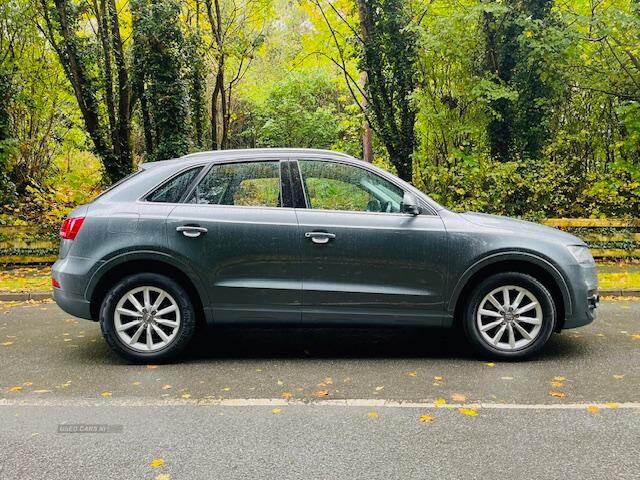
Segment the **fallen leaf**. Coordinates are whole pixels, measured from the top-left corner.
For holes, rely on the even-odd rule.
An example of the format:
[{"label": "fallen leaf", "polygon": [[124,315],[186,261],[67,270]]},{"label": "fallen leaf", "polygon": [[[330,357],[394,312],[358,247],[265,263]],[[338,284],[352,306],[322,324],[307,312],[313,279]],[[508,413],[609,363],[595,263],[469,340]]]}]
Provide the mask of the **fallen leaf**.
[{"label": "fallen leaf", "polygon": [[150,466],[153,468],[157,468],[160,467],[165,464],[165,461],[163,459],[159,458],[155,458],[150,462]]},{"label": "fallen leaf", "polygon": [[556,388],[560,388],[564,386],[563,382],[555,381],[551,381],[553,382],[550,382],[552,386]]},{"label": "fallen leaf", "polygon": [[368,417],[377,419],[379,416],[377,412],[374,411],[367,413]]},{"label": "fallen leaf", "polygon": [[[33,382],[27,381],[28,382],[24,382],[23,385],[26,386],[32,386],[33,384]],[[67,382],[70,383],[72,382]]]},{"label": "fallen leaf", "polygon": [[640,334],[635,334],[631,335],[632,338],[636,340],[640,340]]},{"label": "fallen leaf", "polygon": [[319,390],[315,392],[314,393],[313,395],[317,397],[324,397],[329,396],[329,392],[326,390]]},{"label": "fallen leaf", "polygon": [[494,367],[495,365],[495,363],[493,362],[488,362],[484,364],[489,367]]},{"label": "fallen leaf", "polygon": [[469,416],[477,416],[478,414],[477,410],[470,408],[459,408],[458,410],[461,414]]},{"label": "fallen leaf", "polygon": [[293,394],[290,392],[283,392],[281,396],[286,400],[288,401],[289,400],[293,397]]},{"label": "fallen leaf", "polygon": [[231,390],[231,388],[229,387],[224,387],[222,390],[226,392],[232,391]]},{"label": "fallen leaf", "polygon": [[279,408],[274,408],[272,411],[273,414],[281,414],[282,412],[283,411]]},{"label": "fallen leaf", "polygon": [[562,392],[554,391],[550,391],[549,394],[550,395],[557,398],[562,398],[566,397],[566,393]]},{"label": "fallen leaf", "polygon": [[141,382],[140,381],[136,381],[131,383],[133,384],[131,385],[137,386],[141,384]]},{"label": "fallen leaf", "polygon": [[186,399],[187,399],[191,398],[191,394],[187,393],[185,393],[181,395],[181,398]]},{"label": "fallen leaf", "polygon": [[39,393],[37,394],[45,393],[49,393],[52,391],[45,389],[41,389],[39,390],[34,390],[34,393]]},{"label": "fallen leaf", "polygon": [[504,376],[500,378],[503,380],[513,380],[513,377],[509,376]]},{"label": "fallen leaf", "polygon": [[619,404],[615,402],[609,402],[605,403],[605,406],[610,409],[617,409],[619,406]]},{"label": "fallen leaf", "polygon": [[331,377],[327,377],[326,379],[325,377],[324,383],[327,385],[332,385],[333,383],[333,381]]},{"label": "fallen leaf", "polygon": [[427,423],[431,422],[435,420],[435,417],[427,414],[424,414],[419,417],[419,421],[423,423]]},{"label": "fallen leaf", "polygon": [[170,480],[170,475],[166,474],[160,474],[155,477],[155,480]]},{"label": "fallen leaf", "polygon": [[415,371],[410,371],[412,372],[408,372],[407,375],[412,377],[416,377],[417,376],[417,372]]},{"label": "fallen leaf", "polygon": [[442,406],[446,404],[446,400],[442,398],[441,398],[434,400],[434,404],[437,406]]},{"label": "fallen leaf", "polygon": [[12,341],[6,341],[8,342],[3,342],[2,345],[4,346],[8,346],[13,345],[14,342]]},{"label": "fallen leaf", "polygon": [[105,391],[101,393],[101,396],[104,397],[110,397],[112,396],[112,392],[108,391]]},{"label": "fallen leaf", "polygon": [[444,379],[444,377],[440,376],[436,376],[435,375],[434,380],[439,381],[443,381]]},{"label": "fallen leaf", "polygon": [[277,380],[277,384],[280,386],[281,386],[285,383],[281,380]]},{"label": "fallen leaf", "polygon": [[625,379],[624,378],[625,374],[614,374],[613,377],[614,379],[619,380]]},{"label": "fallen leaf", "polygon": [[10,392],[18,392],[22,390],[24,388],[20,386],[14,386],[9,389]]},{"label": "fallen leaf", "polygon": [[172,387],[172,385],[166,384],[164,385],[163,385],[162,389],[165,390],[171,389]]},{"label": "fallen leaf", "polygon": [[587,407],[587,411],[590,413],[598,413],[600,409],[600,408],[594,405],[591,405]]},{"label": "fallen leaf", "polygon": [[384,389],[384,386],[377,386],[375,389],[375,391],[380,391]]},{"label": "fallen leaf", "polygon": [[155,369],[159,367],[156,365],[150,364],[152,365],[147,365],[147,368],[150,369]]},{"label": "fallen leaf", "polygon": [[554,381],[563,382],[567,379],[563,376],[557,376],[553,378]]},{"label": "fallen leaf", "polygon": [[452,396],[452,400],[458,402],[462,402],[466,401],[466,397],[465,395],[457,394],[453,394]]}]

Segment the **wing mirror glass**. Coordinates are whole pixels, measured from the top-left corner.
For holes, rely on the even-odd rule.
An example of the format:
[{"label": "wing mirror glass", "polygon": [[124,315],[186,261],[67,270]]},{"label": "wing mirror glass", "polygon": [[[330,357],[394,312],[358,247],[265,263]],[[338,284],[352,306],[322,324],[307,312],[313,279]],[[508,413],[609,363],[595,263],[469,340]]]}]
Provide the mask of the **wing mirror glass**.
[{"label": "wing mirror glass", "polygon": [[420,209],[419,202],[417,198],[413,193],[409,192],[405,192],[403,198],[402,205],[402,209],[401,207],[402,212],[414,215],[420,215]]}]

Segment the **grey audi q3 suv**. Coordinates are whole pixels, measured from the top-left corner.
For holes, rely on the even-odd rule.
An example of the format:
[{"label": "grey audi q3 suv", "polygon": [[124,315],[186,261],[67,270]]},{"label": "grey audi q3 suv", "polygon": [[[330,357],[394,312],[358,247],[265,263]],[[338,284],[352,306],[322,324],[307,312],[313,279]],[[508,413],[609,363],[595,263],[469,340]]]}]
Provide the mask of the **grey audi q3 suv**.
[{"label": "grey audi q3 suv", "polygon": [[119,355],[136,362],[166,361],[183,351],[198,328],[207,324],[354,325],[382,325],[450,327],[459,325],[481,355],[511,359],[522,358],[540,350],[554,332],[591,323],[598,300],[596,265],[585,243],[575,236],[537,224],[492,215],[450,212],[406,182],[374,166],[340,153],[303,149],[263,149],[197,153],[173,160],[148,163],[89,203],[73,210],[62,224],[60,255],[52,270],[55,301],[63,310],[78,317],[99,321],[106,341]]}]

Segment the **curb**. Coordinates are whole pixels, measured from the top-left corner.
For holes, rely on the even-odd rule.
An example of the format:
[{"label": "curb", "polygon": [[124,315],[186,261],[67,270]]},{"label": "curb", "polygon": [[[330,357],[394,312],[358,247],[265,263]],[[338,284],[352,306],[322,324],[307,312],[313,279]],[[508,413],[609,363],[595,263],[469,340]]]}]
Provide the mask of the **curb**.
[{"label": "curb", "polygon": [[[17,302],[33,300],[34,301],[40,301],[53,298],[52,291],[41,291],[39,292],[0,292],[0,301],[5,302]],[[640,297],[640,289],[600,289],[599,293],[601,297],[607,296]]]}]

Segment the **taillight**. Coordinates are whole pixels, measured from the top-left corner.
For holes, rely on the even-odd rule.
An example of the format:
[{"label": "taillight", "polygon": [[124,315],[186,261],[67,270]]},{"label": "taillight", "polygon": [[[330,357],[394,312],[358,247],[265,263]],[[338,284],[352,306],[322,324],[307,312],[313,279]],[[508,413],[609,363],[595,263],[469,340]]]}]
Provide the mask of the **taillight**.
[{"label": "taillight", "polygon": [[75,239],[84,221],[84,217],[67,217],[63,222],[60,231],[60,236],[64,239],[71,240]]},{"label": "taillight", "polygon": [[52,278],[52,287],[57,288],[61,288],[61,286],[59,282],[54,278]]}]

